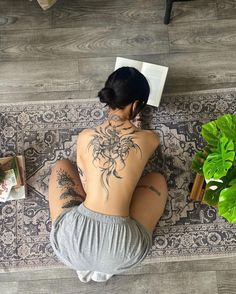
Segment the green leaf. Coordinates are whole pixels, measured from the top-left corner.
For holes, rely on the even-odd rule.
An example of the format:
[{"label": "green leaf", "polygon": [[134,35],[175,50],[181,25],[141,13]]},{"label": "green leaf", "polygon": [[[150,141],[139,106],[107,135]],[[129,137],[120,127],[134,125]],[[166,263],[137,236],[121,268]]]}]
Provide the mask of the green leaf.
[{"label": "green leaf", "polygon": [[222,180],[222,181],[227,184],[226,188],[227,187],[229,186],[231,181],[234,179],[236,179],[236,167],[234,166],[232,166],[228,171],[226,175],[220,179]]},{"label": "green leaf", "polygon": [[209,189],[209,190],[206,191],[203,198],[204,202],[205,202],[210,205],[215,206],[217,206],[219,201],[220,191],[217,191]]},{"label": "green leaf", "polygon": [[202,151],[200,151],[196,153],[192,161],[192,169],[202,175],[203,175],[203,170],[202,170],[205,159],[204,155]]},{"label": "green leaf", "polygon": [[230,187],[231,186],[236,185],[236,179],[233,179],[233,180],[229,182]]},{"label": "green leaf", "polygon": [[217,206],[219,201],[219,197],[222,190],[226,187],[224,183],[216,181],[211,181],[207,183],[206,187],[206,191],[204,195],[204,201],[208,203],[208,204],[213,206]]},{"label": "green leaf", "polygon": [[17,163],[16,162],[17,158],[15,157],[14,157],[11,163],[11,167],[14,171],[16,179],[18,175],[17,167]]},{"label": "green leaf", "polygon": [[219,205],[218,207],[219,211],[219,215],[220,215],[226,218],[229,222],[234,223],[236,223],[236,185],[235,185],[221,191],[221,193],[219,199]]},{"label": "green leaf", "polygon": [[231,167],[233,163],[235,156],[234,145],[233,141],[228,139],[228,138],[223,135],[223,136],[224,137],[220,138],[218,146],[216,150],[210,154],[208,156],[204,163],[203,168],[204,177],[207,179],[219,179],[226,175],[228,171]]},{"label": "green leaf", "polygon": [[217,126],[224,135],[228,138],[232,140],[234,141],[232,142],[236,142],[236,117],[235,115],[227,114],[220,117],[216,120],[216,124]]},{"label": "green leaf", "polygon": [[202,125],[202,129],[201,133],[203,137],[207,142],[210,145],[214,147],[216,147],[218,145],[220,133],[219,135],[219,129],[218,131],[217,126],[215,122],[216,121],[212,121]]},{"label": "green leaf", "polygon": [[210,151],[209,147],[207,146],[205,147],[204,147],[202,151],[197,152],[193,158],[192,163],[192,169],[202,175],[203,175],[203,166],[204,162],[206,159]]}]

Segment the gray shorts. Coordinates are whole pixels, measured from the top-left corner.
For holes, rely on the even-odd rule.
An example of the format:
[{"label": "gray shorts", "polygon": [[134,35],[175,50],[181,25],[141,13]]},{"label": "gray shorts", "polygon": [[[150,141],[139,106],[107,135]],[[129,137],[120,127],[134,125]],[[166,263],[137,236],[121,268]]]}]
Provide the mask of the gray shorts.
[{"label": "gray shorts", "polygon": [[144,259],[147,255],[152,245],[152,236],[141,224],[129,216],[125,217],[119,216],[111,216],[93,211],[85,207],[83,203],[80,205],[65,209],[54,222],[50,235],[50,241],[54,251],[59,260],[69,267],[76,270],[81,281],[86,282],[92,279],[98,281],[105,281],[113,275],[129,270]]}]

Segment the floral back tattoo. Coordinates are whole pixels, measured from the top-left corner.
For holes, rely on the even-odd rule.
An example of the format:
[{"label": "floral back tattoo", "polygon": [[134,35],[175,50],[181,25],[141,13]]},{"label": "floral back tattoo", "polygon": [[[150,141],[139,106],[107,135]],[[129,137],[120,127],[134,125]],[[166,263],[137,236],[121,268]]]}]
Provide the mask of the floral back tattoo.
[{"label": "floral back tattoo", "polygon": [[[101,172],[101,183],[106,192],[108,201],[109,195],[108,189],[109,185],[109,180],[111,176],[115,176],[118,179],[123,179],[118,172],[125,168],[126,164],[126,160],[129,154],[130,150],[134,149],[139,153],[142,158],[142,152],[138,144],[134,142],[134,135],[136,131],[131,127],[124,127],[124,122],[116,126],[113,126],[109,124],[107,126],[99,127],[95,129],[95,133],[90,141],[88,145],[88,150],[92,149],[93,161],[93,165],[99,168]],[[118,169],[118,165],[119,167],[121,163],[122,167]],[[121,134],[121,131],[125,131],[125,133]]]}]

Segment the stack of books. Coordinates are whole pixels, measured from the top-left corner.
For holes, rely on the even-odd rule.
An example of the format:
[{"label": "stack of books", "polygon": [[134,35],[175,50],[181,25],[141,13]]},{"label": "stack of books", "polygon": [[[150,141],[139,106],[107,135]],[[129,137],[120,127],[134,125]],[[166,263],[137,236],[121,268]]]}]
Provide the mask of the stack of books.
[{"label": "stack of books", "polygon": [[13,156],[0,158],[0,202],[4,202],[12,200],[24,199],[26,194],[25,168],[25,161],[24,156],[20,155],[16,156]]}]

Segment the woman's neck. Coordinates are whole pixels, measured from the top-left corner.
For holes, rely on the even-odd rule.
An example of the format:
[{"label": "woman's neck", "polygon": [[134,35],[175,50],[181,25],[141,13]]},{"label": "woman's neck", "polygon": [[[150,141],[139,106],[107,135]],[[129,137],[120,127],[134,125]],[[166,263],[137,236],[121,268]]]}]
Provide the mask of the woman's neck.
[{"label": "woman's neck", "polygon": [[129,120],[129,110],[127,109],[118,109],[114,110],[110,109],[108,112],[108,120],[123,122]]},{"label": "woman's neck", "polygon": [[108,117],[107,119],[108,125],[115,127],[121,128],[126,127],[130,127],[131,125],[131,123],[128,116],[125,112],[122,112],[118,110],[119,111],[111,111],[108,113]]},{"label": "woman's neck", "polygon": [[128,118],[119,114],[117,114],[111,113],[113,114],[109,114],[108,117],[108,121],[120,122],[124,122],[128,120]]}]

